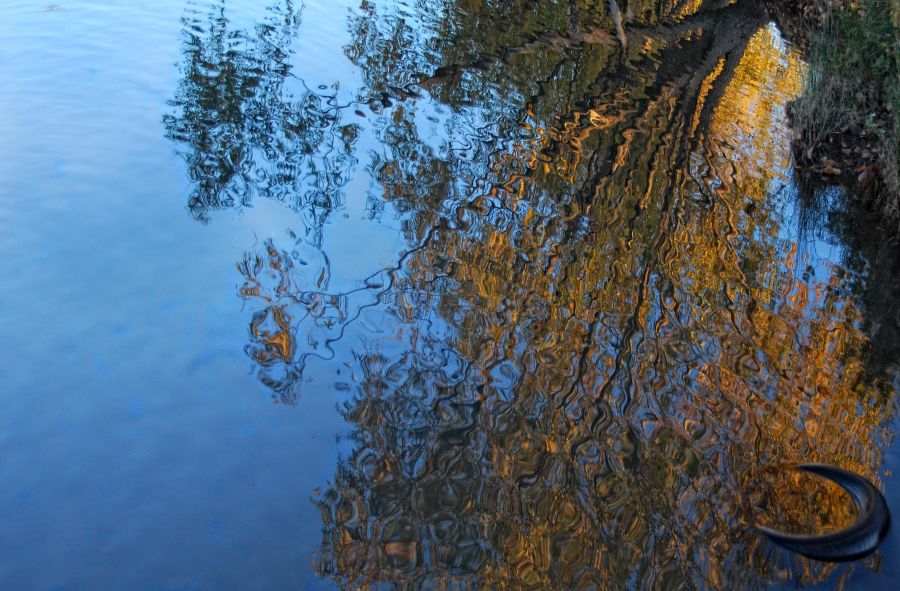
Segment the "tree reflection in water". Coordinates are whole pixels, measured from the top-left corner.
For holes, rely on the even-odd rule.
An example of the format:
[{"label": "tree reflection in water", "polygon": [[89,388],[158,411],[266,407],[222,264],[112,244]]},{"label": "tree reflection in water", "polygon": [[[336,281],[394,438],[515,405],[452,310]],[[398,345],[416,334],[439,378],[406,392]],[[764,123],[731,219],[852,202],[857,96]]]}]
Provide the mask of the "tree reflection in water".
[{"label": "tree reflection in water", "polygon": [[[242,297],[255,308],[248,351],[279,401],[296,404],[305,366],[311,356],[330,360],[346,335],[369,335],[350,363],[359,384],[343,409],[356,445],[318,501],[325,526],[317,570],[346,589],[381,585],[424,588],[597,588],[759,587],[778,580],[819,581],[847,573],[777,552],[752,529],[758,519],[800,529],[836,528],[852,519],[846,497],[836,488],[785,473],[784,465],[800,460],[839,464],[876,480],[892,411],[890,379],[867,368],[869,340],[847,278],[839,268],[818,279],[781,228],[791,186],[783,105],[798,91],[802,65],[755,3],[627,3],[622,43],[604,1],[481,2],[420,0],[409,7],[365,1],[349,20],[353,41],[345,51],[364,79],[355,101],[345,106],[291,78],[290,43],[299,14],[286,3],[253,31],[231,31],[223,9],[186,21],[185,76],[166,127],[181,147],[196,186],[189,208],[199,218],[259,195],[289,202],[304,215],[312,235],[282,247],[273,240],[241,261]],[[365,155],[372,213],[395,212],[407,247],[392,267],[376,271],[350,292],[329,293],[320,227],[339,204],[363,133],[375,147]],[[366,106],[366,128],[341,124],[343,113]],[[371,330],[363,315],[393,328],[388,333]]]},{"label": "tree reflection in water", "polygon": [[257,195],[287,202],[310,216],[311,227],[321,226],[328,213],[341,203],[342,191],[356,163],[351,152],[358,133],[357,125],[341,123],[343,112],[334,95],[311,91],[302,81],[292,76],[290,61],[293,54],[291,44],[300,24],[300,11],[291,0],[286,0],[269,8],[269,18],[250,31],[230,29],[224,2],[214,6],[209,15],[195,10],[183,19],[184,29],[182,79],[175,97],[171,102],[176,111],[163,117],[168,137],[179,145],[194,187],[187,206],[192,215],[207,222],[211,210],[249,204]]}]

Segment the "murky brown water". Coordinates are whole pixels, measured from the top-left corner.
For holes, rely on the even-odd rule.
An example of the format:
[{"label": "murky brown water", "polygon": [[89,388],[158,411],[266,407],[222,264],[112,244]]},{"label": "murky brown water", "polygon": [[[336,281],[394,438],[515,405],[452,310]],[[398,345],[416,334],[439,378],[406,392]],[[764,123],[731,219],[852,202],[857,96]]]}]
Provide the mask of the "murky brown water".
[{"label": "murky brown water", "polygon": [[[895,553],[839,568],[798,558],[769,544],[753,527],[761,522],[796,531],[830,531],[853,521],[852,505],[841,489],[787,470],[798,461],[825,462],[853,470],[882,485],[894,505],[896,482],[883,480],[893,429],[894,359],[872,353],[878,321],[862,296],[869,269],[844,264],[852,254],[827,230],[803,227],[792,172],[785,106],[801,92],[806,69],[801,56],[757,2],[670,2],[422,0],[295,4],[285,0],[263,8],[219,2],[187,3],[181,13],[176,82],[160,107],[165,139],[183,163],[182,188],[194,233],[226,223],[231,247],[207,256],[237,267],[234,320],[246,328],[244,341],[224,339],[218,347],[247,354],[255,378],[278,404],[251,413],[297,413],[307,421],[327,420],[312,400],[338,404],[343,422],[327,478],[317,480],[315,452],[296,450],[292,465],[268,460],[263,445],[246,449],[246,475],[276,470],[310,471],[308,489],[284,491],[269,483],[262,505],[285,493],[301,504],[312,495],[323,532],[300,543],[319,547],[283,569],[312,569],[322,583],[348,589],[595,589],[754,588],[801,583],[879,585],[895,571]],[[262,544],[266,523],[258,537],[234,542],[234,550]],[[223,383],[219,397],[253,399]],[[184,578],[216,588],[203,569]],[[186,239],[174,256],[190,257],[197,247]],[[881,330],[879,352],[895,338]],[[278,547],[297,542],[289,536],[273,538]],[[187,423],[206,430],[199,415]]]}]

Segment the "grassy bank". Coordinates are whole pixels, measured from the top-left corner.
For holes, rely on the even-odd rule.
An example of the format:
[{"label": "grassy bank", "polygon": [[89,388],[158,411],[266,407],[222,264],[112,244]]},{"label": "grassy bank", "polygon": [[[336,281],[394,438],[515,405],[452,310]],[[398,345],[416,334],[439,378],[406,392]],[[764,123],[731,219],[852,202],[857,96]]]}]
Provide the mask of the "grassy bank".
[{"label": "grassy bank", "polygon": [[817,176],[820,180],[848,185],[857,197],[857,205],[877,214],[900,233],[900,0],[859,0],[840,4],[829,10],[818,33],[813,36],[809,49],[810,71],[804,95],[793,104],[790,112],[796,135],[795,150],[799,167],[808,175]]}]

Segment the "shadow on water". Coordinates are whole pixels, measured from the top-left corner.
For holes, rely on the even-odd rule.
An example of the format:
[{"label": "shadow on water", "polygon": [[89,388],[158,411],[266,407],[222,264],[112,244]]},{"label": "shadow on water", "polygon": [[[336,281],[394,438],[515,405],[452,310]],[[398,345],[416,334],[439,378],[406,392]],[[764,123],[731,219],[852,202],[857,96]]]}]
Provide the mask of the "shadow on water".
[{"label": "shadow on water", "polygon": [[[854,569],[810,562],[774,549],[752,526],[763,521],[798,531],[833,530],[853,520],[851,505],[840,489],[784,469],[798,460],[837,464],[877,481],[893,413],[891,374],[896,357],[877,359],[878,351],[896,351],[897,335],[886,329],[877,295],[869,297],[871,266],[851,263],[813,274],[782,214],[795,200],[784,109],[800,87],[804,64],[756,3],[557,1],[480,2],[417,0],[409,5],[364,1],[347,19],[352,40],[344,50],[363,82],[342,105],[336,86],[311,89],[291,72],[301,8],[283,1],[252,29],[231,28],[224,4],[185,17],[183,79],[164,124],[187,164],[194,187],[187,207],[198,220],[262,197],[284,201],[301,214],[304,226],[284,245],[275,237],[240,261],[241,295],[251,311],[249,354],[278,401],[298,404],[309,360],[350,367],[356,383],[342,405],[354,446],[319,499],[324,533],[315,569],[343,588],[413,585],[424,588],[597,588],[760,587],[777,582],[839,582]],[[329,290],[331,270],[323,228],[343,205],[349,179],[365,176],[370,223],[399,225],[400,248],[392,266],[373,271],[346,292]]]}]

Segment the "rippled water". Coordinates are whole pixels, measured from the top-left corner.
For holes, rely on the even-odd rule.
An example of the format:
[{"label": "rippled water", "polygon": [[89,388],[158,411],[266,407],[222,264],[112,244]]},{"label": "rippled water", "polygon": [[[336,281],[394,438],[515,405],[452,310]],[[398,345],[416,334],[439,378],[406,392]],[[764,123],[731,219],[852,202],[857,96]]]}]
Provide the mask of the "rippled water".
[{"label": "rippled water", "polygon": [[900,548],[891,534],[877,556],[839,567],[800,559],[770,545],[753,527],[759,522],[804,532],[836,529],[854,519],[848,499],[839,489],[786,471],[791,462],[810,460],[846,466],[876,481],[900,515],[894,423],[899,318],[868,251],[810,214],[793,179],[785,106],[803,90],[804,58],[757,2],[629,2],[598,0],[223,1],[7,0],[0,7],[0,461],[0,589],[651,589],[795,586],[885,588],[900,574]]}]

